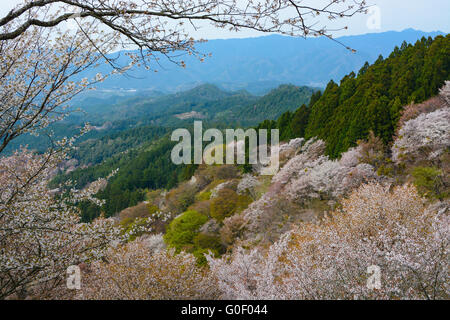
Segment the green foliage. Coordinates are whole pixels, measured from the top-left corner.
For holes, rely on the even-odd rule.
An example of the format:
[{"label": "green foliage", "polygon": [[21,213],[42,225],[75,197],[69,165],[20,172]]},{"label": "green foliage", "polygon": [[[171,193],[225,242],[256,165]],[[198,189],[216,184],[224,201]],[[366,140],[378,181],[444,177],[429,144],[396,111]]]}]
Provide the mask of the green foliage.
[{"label": "green foliage", "polygon": [[194,251],[193,252],[194,257],[195,256],[197,260],[197,264],[200,266],[206,266],[208,262],[207,263],[206,255],[210,253],[211,252],[212,253],[214,257],[218,258],[220,255],[217,251],[209,248],[205,248],[207,249],[198,249]]},{"label": "green foliage", "polygon": [[257,121],[255,122],[261,121],[265,118],[274,119],[282,115],[283,112],[289,111],[293,111],[310,100],[311,96],[314,92],[314,89],[307,87],[299,87],[292,85],[282,85],[275,89],[255,102],[250,104],[245,108],[241,109],[237,115],[238,117],[252,122]]},{"label": "green foliage", "polygon": [[[169,129],[149,124],[162,122],[181,112],[194,110],[208,114],[208,120],[227,119],[235,124],[237,119],[242,118],[252,122],[261,120],[261,116],[279,119],[262,121],[256,129],[279,129],[281,141],[303,136],[307,138],[317,136],[327,142],[327,152],[332,158],[336,158],[359,140],[366,139],[371,131],[386,145],[391,141],[402,107],[412,101],[419,102],[436,94],[443,81],[450,78],[450,35],[419,40],[415,45],[404,44],[385,59],[381,57],[372,65],[366,64],[357,74],[351,73],[343,78],[339,84],[331,81],[323,93],[305,87],[282,86],[259,98],[250,96],[244,92],[228,93],[211,86],[203,86],[189,92],[150,99],[144,103],[136,101],[133,111],[138,116],[146,115],[145,119],[131,118],[113,123],[111,128],[104,133],[96,130],[92,140],[83,140],[74,154],[81,164],[93,164],[89,167],[76,170],[66,175],[57,176],[51,184],[52,189],[69,180],[75,181],[73,187],[80,189],[98,178],[105,177],[115,169],[120,168],[119,172],[111,179],[106,188],[97,194],[98,198],[106,200],[106,205],[102,208],[84,201],[78,205],[82,212],[82,221],[88,222],[99,216],[102,210],[107,218],[146,199],[146,190],[174,188],[179,182],[189,179],[201,166],[176,166],[170,160],[170,153],[174,144],[168,137],[157,139]],[[224,195],[228,202],[220,197],[211,200],[211,215],[220,221],[245,207],[247,201],[236,194]],[[210,188],[201,194],[187,189],[173,196],[176,212],[183,212],[196,200],[200,202],[208,200]],[[200,171],[209,181],[237,178],[239,168],[235,166],[208,166]],[[391,175],[392,169],[381,152],[370,153],[367,161],[375,166],[379,173]],[[235,108],[229,106],[240,99],[240,103]],[[242,166],[243,171],[249,171],[251,166]],[[418,184],[423,184],[426,179],[421,177]]]},{"label": "green foliage", "polygon": [[[221,179],[217,179],[219,180],[214,180],[207,186],[205,191],[211,191],[220,184],[226,181],[227,180]],[[216,166],[211,166],[211,168],[215,167]]]},{"label": "green foliage", "polygon": [[136,157],[139,153],[136,151],[130,151],[129,153],[123,154],[119,156],[110,158],[102,163],[85,168],[80,168],[73,171],[67,174],[62,174],[55,177],[50,183],[50,187],[55,188],[62,184],[66,183],[68,181],[73,181],[73,185],[76,189],[80,189],[84,187],[88,184],[100,178],[106,177],[114,170],[121,167],[125,166]]},{"label": "green foliage", "polygon": [[194,242],[194,249],[193,254],[197,259],[197,263],[201,266],[207,265],[206,255],[211,252],[214,257],[218,257],[225,252],[224,247],[222,244],[219,236],[208,235],[201,233],[195,237]]},{"label": "green foliage", "polygon": [[386,59],[380,58],[371,66],[366,66],[364,71],[357,77],[352,73],[342,79],[340,85],[330,82],[322,97],[313,106],[305,135],[309,138],[316,136],[327,141],[327,153],[334,158],[355,144],[356,140],[366,138],[370,130],[385,143],[391,142],[402,107],[412,101],[420,102],[438,93],[439,89],[450,74],[450,36],[437,36],[435,40],[423,38],[414,45],[405,45],[398,49]]},{"label": "green foliage", "polygon": [[[139,218],[135,219],[131,218],[126,218],[121,221],[120,225],[122,226],[122,234],[125,234],[136,228],[137,230],[141,227],[147,228],[150,224],[150,222],[149,218]],[[141,231],[139,232],[131,232],[131,234],[128,238],[127,241],[133,241],[140,236],[144,234],[145,233]]]},{"label": "green foliage", "polygon": [[202,233],[199,233],[194,239],[194,243],[195,247],[203,249],[210,249],[214,251],[223,253],[223,246],[221,243],[220,238],[219,236],[215,236]]},{"label": "green foliage", "polygon": [[[178,166],[172,163],[170,156],[174,143],[170,141],[168,136],[152,143],[149,147],[142,150],[132,150],[126,153],[109,159],[100,164],[86,168],[76,170],[66,175],[61,175],[56,177],[51,184],[54,187],[69,180],[75,181],[74,187],[80,189],[89,183],[101,177],[105,177],[115,169],[120,168],[118,172],[109,182],[106,188],[95,195],[99,198],[107,201],[102,209],[107,217],[114,215],[124,209],[135,205],[145,199],[145,189],[171,189],[179,182],[190,176],[186,173],[184,165]],[[90,221],[99,216],[100,212],[99,207],[87,204],[82,204],[81,208],[84,221]],[[187,207],[191,203],[187,203],[182,211]]]},{"label": "green foliage", "polygon": [[239,195],[234,191],[230,189],[226,188],[219,192],[217,197],[211,200],[210,213],[212,218],[219,222],[221,222],[227,217],[234,215],[234,214],[243,210],[248,207],[252,200],[249,196],[243,195]]},{"label": "green foliage", "polygon": [[196,201],[204,201],[209,200],[211,195],[211,191],[205,191],[198,193],[195,198]]},{"label": "green foliage", "polygon": [[166,234],[164,235],[164,239],[168,246],[175,248],[177,252],[188,249],[192,250],[192,248],[194,245],[194,238],[197,236],[199,228],[209,219],[207,217],[193,210],[189,210],[184,213],[180,216],[174,219],[168,226]]},{"label": "green foliage", "polygon": [[293,136],[292,128],[291,124],[293,119],[293,114],[289,111],[287,111],[280,116],[277,121],[277,128],[283,128],[285,129],[281,131],[280,140],[283,141],[289,140],[290,137]]},{"label": "green foliage", "polygon": [[253,201],[253,199],[248,195],[238,195],[237,208],[237,212],[240,212],[246,209]]},{"label": "green foliage", "polygon": [[412,173],[414,185],[415,185],[421,195],[431,198],[437,198],[441,199],[445,197],[444,191],[443,172],[439,169],[435,167],[417,167],[413,169]]},{"label": "green foliage", "polygon": [[227,217],[231,216],[236,212],[238,203],[238,197],[237,193],[232,190],[228,189],[224,189],[220,191],[218,196],[211,201],[211,216],[218,221],[221,222]]},{"label": "green foliage", "polygon": [[257,127],[267,129],[276,128],[280,129],[280,137],[284,140],[303,136],[308,139],[316,136],[324,140],[327,144],[327,154],[336,159],[341,153],[356,145],[356,141],[367,138],[370,130],[386,144],[391,141],[403,106],[413,102],[421,102],[437,94],[444,81],[450,78],[450,35],[445,36],[437,36],[434,40],[430,38],[423,38],[414,45],[403,44],[401,48],[395,48],[394,52],[386,59],[380,56],[372,66],[366,63],[357,75],[353,72],[343,78],[339,85],[331,80],[322,95],[318,93],[313,95],[309,107],[302,106],[293,113],[284,113],[277,121],[265,120]]},{"label": "green foliage", "polygon": [[96,218],[100,215],[101,209],[99,206],[90,201],[81,201],[77,206],[81,211],[81,222],[86,223],[93,221]]},{"label": "green foliage", "polygon": [[206,265],[207,263],[205,256],[210,250],[216,258],[222,253],[224,253],[224,248],[220,241],[220,237],[201,233],[199,233],[199,229],[208,219],[207,217],[193,210],[188,210],[180,216],[172,221],[168,227],[166,234],[164,235],[164,239],[168,246],[176,249],[176,252],[184,251],[192,253],[197,259],[197,263],[200,265]]},{"label": "green foliage", "polygon": [[149,203],[147,206],[149,214],[152,215],[157,212],[159,211],[159,210],[158,206],[157,206],[153,204]]},{"label": "green foliage", "polygon": [[79,160],[80,165],[93,165],[98,164],[120,153],[158,139],[165,135],[168,131],[168,128],[149,126],[144,126],[125,130],[120,132],[107,135],[98,139],[89,139],[80,143],[77,149],[73,152],[72,157]]},{"label": "green foliage", "polygon": [[136,219],[131,217],[126,217],[120,221],[120,224],[123,229],[123,233],[124,233],[131,228],[130,227],[134,221]]},{"label": "green foliage", "polygon": [[[394,170],[392,165],[381,164],[377,170],[377,174],[380,176],[392,177],[394,173]],[[389,162],[387,161],[386,161],[387,163]]]},{"label": "green foliage", "polygon": [[196,187],[185,182],[181,184],[176,188],[172,189],[166,196],[166,200],[168,208],[171,212],[176,213],[180,213],[184,211],[195,201]]}]

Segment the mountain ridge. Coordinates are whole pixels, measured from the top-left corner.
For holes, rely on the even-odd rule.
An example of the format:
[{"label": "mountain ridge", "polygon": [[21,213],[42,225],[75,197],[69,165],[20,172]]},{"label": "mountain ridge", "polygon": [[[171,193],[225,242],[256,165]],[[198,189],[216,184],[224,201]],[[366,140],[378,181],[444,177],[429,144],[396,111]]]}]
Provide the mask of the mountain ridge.
[{"label": "mountain ridge", "polygon": [[[193,57],[186,56],[186,68],[182,68],[163,59],[159,61],[158,72],[144,70],[143,68],[133,68],[134,77],[112,76],[103,83],[98,85],[99,90],[155,90],[169,92],[175,92],[184,91],[205,83],[215,84],[220,88],[232,91],[244,89],[255,95],[261,95],[266,93],[271,89],[285,83],[324,88],[330,79],[337,81],[352,71],[356,72],[367,62],[372,63],[381,55],[386,56],[392,52],[396,46],[400,47],[403,42],[413,43],[424,37],[433,37],[445,34],[443,31],[427,32],[411,29],[400,31],[392,31],[352,36],[345,36],[336,39],[357,51],[352,53],[342,45],[323,37],[303,39],[277,35],[269,35],[253,38],[212,40],[197,45],[198,51],[213,54],[202,63]],[[85,75],[91,78],[96,72],[107,73],[109,67],[105,65]],[[126,65],[126,57],[120,57],[119,62]],[[123,56],[122,52],[118,54]]]}]

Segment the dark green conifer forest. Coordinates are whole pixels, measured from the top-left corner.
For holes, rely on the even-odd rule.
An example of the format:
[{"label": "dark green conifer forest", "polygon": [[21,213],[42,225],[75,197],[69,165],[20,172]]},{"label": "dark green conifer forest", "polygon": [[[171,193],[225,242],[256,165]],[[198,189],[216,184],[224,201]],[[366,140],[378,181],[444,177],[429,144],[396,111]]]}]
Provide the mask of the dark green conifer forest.
[{"label": "dark green conifer forest", "polygon": [[338,84],[333,81],[329,82],[322,95],[318,93],[312,96],[309,107],[302,106],[294,112],[287,112],[281,115],[277,121],[265,120],[257,128],[278,128],[280,132],[280,139],[285,140],[297,137],[304,137],[308,139],[316,136],[324,140],[327,144],[327,154],[334,158],[356,144],[357,140],[366,138],[371,130],[386,143],[390,142],[395,131],[402,107],[413,102],[419,103],[437,94],[444,81],[449,78],[450,68],[450,35],[433,38],[422,38],[413,45],[404,42],[401,47],[397,47],[387,58],[380,57],[373,65],[365,64],[357,74],[352,72],[343,78]]}]

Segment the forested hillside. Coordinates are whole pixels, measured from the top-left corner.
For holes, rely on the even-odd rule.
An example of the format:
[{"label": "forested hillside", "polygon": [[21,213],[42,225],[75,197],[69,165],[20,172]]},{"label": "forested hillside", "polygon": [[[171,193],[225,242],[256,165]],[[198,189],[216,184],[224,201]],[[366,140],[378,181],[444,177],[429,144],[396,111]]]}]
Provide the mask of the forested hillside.
[{"label": "forested hillside", "polygon": [[[106,177],[113,170],[120,168],[119,172],[111,180],[107,188],[97,195],[107,202],[103,209],[108,217],[123,209],[135,205],[142,200],[146,189],[169,188],[190,176],[182,167],[173,165],[170,160],[170,152],[174,144],[170,143],[168,133],[178,126],[192,126],[192,117],[182,120],[173,116],[194,110],[205,117],[198,118],[204,121],[204,127],[227,128],[254,124],[269,116],[275,117],[287,110],[294,110],[299,106],[309,101],[314,90],[310,88],[284,85],[259,98],[250,95],[244,92],[231,93],[223,91],[212,85],[204,85],[183,93],[153,98],[152,102],[136,101],[127,109],[121,104],[108,108],[104,112],[122,108],[125,120],[110,122],[102,136],[95,138],[98,132],[92,138],[82,139],[70,156],[76,161],[75,171],[72,164],[68,173],[56,176],[51,185],[55,188],[61,183],[71,180],[76,188],[82,188],[97,179]],[[83,220],[89,221],[100,215],[100,208],[94,204],[82,203]],[[143,123],[152,123],[151,125],[139,126]],[[126,129],[130,123],[134,128]],[[142,113],[140,117],[133,116]]]},{"label": "forested hillside", "polygon": [[[339,161],[326,155],[327,144],[321,139],[294,138],[276,147],[280,153],[281,169],[273,176],[261,175],[261,165],[255,165],[250,173],[244,174],[240,165],[201,165],[192,172],[193,176],[170,190],[150,190],[145,195],[145,201],[122,211],[116,216],[127,242],[109,254],[106,261],[93,262],[86,273],[87,285],[82,289],[85,296],[96,299],[123,298],[129,293],[119,289],[130,284],[154,288],[165,297],[197,297],[208,299],[446,299],[449,295],[447,286],[449,279],[448,269],[450,172],[450,81],[445,82],[437,95],[420,103],[411,103],[401,108],[396,126],[397,134],[392,136],[390,146],[372,132],[355,147],[343,152]],[[376,266],[383,270],[382,286],[375,290],[368,286],[367,266]],[[182,293],[173,294],[173,284],[167,289],[153,284],[154,277],[162,278],[169,284],[175,276],[178,286],[184,286]],[[139,299],[155,296],[154,290],[135,293]],[[312,105],[320,101],[320,94],[314,94]],[[183,278],[185,268],[189,269],[192,276]],[[278,125],[280,121],[265,121],[267,125]],[[129,278],[129,274],[139,274],[141,279]]]},{"label": "forested hillside", "polygon": [[[263,251],[267,245],[281,240],[284,234],[296,226],[306,232],[324,232],[311,229],[308,223],[325,220],[328,214],[337,215],[340,202],[348,212],[356,210],[345,198],[350,196],[356,204],[358,196],[364,198],[370,210],[377,210],[377,197],[386,199],[388,206],[397,201],[403,203],[409,197],[432,203],[443,201],[444,208],[449,195],[449,178],[448,155],[449,141],[448,85],[439,92],[450,72],[448,57],[450,36],[433,39],[422,39],[414,45],[403,44],[386,59],[381,58],[372,65],[366,65],[357,76],[353,73],[343,78],[340,85],[331,82],[323,93],[319,91],[312,93],[309,103],[283,113],[277,120],[264,120],[257,128],[280,129],[281,140],[287,142],[280,147],[282,169],[272,177],[260,175],[261,166],[213,166],[192,166],[172,171],[174,176],[169,184],[149,185],[144,179],[140,182],[138,176],[147,177],[148,170],[134,162],[126,170],[140,168],[129,184],[146,191],[133,201],[136,205],[120,212],[119,217],[126,230],[133,232],[133,237],[145,234],[145,226],[153,226],[164,233],[164,243],[178,252],[185,251],[193,254],[201,266],[209,261],[215,268],[228,270],[226,276],[233,272],[240,272],[239,259],[253,259],[252,253],[244,253],[243,248],[256,247]],[[134,198],[127,190],[125,199],[121,200],[119,184],[126,185],[125,180],[113,180],[97,196],[102,197],[116,188],[117,192],[102,210],[108,215],[114,214],[121,205],[111,209],[111,204]],[[280,99],[288,101],[300,93],[292,87],[280,87],[277,92],[273,92],[264,97],[261,105],[269,108]],[[231,252],[232,264],[212,259]],[[164,212],[175,219],[155,220],[155,212]],[[239,292],[227,287],[228,294],[248,297],[249,292]],[[409,81],[394,81],[406,72]],[[397,188],[392,195],[385,187],[390,184]],[[343,139],[343,143],[334,145],[336,134]],[[424,82],[424,74],[436,80]],[[411,214],[417,214],[420,207],[415,207]],[[290,248],[288,243],[283,243],[284,249]],[[316,129],[318,135],[311,136]],[[174,188],[167,190],[170,183]]]},{"label": "forested hillside", "polygon": [[[140,99],[136,98],[117,102],[111,105],[98,106],[88,113],[88,118],[97,122],[108,121],[117,121],[127,119],[134,122],[135,127],[147,122],[154,125],[167,126],[180,125],[182,119],[181,115],[196,111],[189,119],[195,118],[217,123],[231,123],[243,126],[248,126],[256,123],[266,118],[275,118],[285,111],[294,110],[300,105],[309,101],[310,96],[314,92],[313,88],[290,85],[282,85],[272,90],[262,97],[254,96],[243,90],[231,92],[221,90],[216,85],[205,84],[183,92],[172,94]],[[85,103],[79,103],[82,108]]]},{"label": "forested hillside", "polygon": [[308,138],[317,137],[327,142],[327,154],[335,158],[350,147],[355,146],[357,140],[366,138],[371,130],[386,143],[391,142],[403,106],[413,103],[419,103],[437,94],[440,87],[445,80],[450,78],[450,35],[433,38],[422,38],[413,45],[404,42],[401,47],[396,47],[392,53],[386,58],[381,57],[372,65],[366,64],[357,74],[351,73],[343,78],[338,84],[331,80],[319,100],[310,106],[308,111],[304,106],[293,113],[286,113],[279,118],[277,124],[270,121],[261,124],[260,128],[274,126],[281,130],[281,136],[285,138],[302,137]]},{"label": "forested hillside", "polygon": [[[331,81],[323,93],[305,87],[281,86],[260,98],[256,99],[247,94],[223,92],[214,86],[202,86],[184,93],[160,97],[152,104],[158,111],[166,125],[180,121],[175,119],[171,122],[165,114],[171,115],[187,111],[196,111],[206,116],[213,114],[213,118],[203,119],[205,128],[212,126],[225,128],[232,124],[237,127],[243,122],[237,119],[246,119],[246,123],[254,123],[262,117],[271,116],[273,120],[262,121],[256,128],[280,129],[280,140],[285,141],[295,138],[319,138],[326,142],[326,154],[334,158],[356,145],[357,141],[368,137],[370,132],[381,139],[386,146],[392,141],[403,107],[411,103],[418,103],[436,94],[444,79],[449,78],[450,37],[439,36],[435,39],[422,39],[414,45],[404,44],[385,59],[381,57],[372,65],[367,64],[357,75],[352,73],[343,78],[339,86]],[[74,154],[81,168],[53,180],[52,186],[67,180],[75,181],[76,188],[82,188],[99,178],[105,177],[116,168],[121,168],[116,176],[112,178],[107,187],[97,195],[107,202],[102,209],[95,205],[86,203],[82,205],[83,217],[88,221],[98,216],[101,210],[109,217],[143,200],[146,190],[159,189],[169,189],[192,175],[195,168],[184,168],[170,163],[170,151],[174,144],[170,143],[167,134],[171,129],[150,126],[126,130],[120,133],[82,142]],[[145,103],[132,108],[144,110]],[[182,120],[190,127],[193,119]],[[243,98],[248,97],[255,100],[249,103]],[[234,101],[240,101],[237,107],[231,106]],[[94,166],[83,168],[87,163]],[[425,81],[425,77],[435,80]]]},{"label": "forested hillside", "polygon": [[[183,300],[173,308],[166,303],[161,311],[168,319],[227,315],[248,318],[258,317],[283,318],[265,303],[209,303],[207,308],[189,300],[450,300],[450,35],[439,32],[428,33],[409,29],[402,32],[376,32],[395,26],[410,28],[409,19],[429,30],[450,28],[445,13],[450,5],[413,0],[407,10],[391,1],[380,1],[379,6],[360,0],[227,1],[101,0],[11,0],[0,8],[0,300]],[[234,32],[243,39],[204,41],[202,35],[228,38]],[[357,34],[369,29],[375,33],[339,38],[340,34]],[[249,34],[269,36],[248,38]]]},{"label": "forested hillside", "polygon": [[252,95],[245,91],[228,92],[220,89],[215,85],[206,84],[183,92],[165,95],[155,93],[139,97],[129,98],[96,99],[88,98],[76,103],[82,112],[74,112],[64,120],[39,131],[40,137],[26,134],[15,139],[5,150],[10,153],[22,145],[43,153],[53,142],[61,138],[78,134],[83,123],[87,122],[94,126],[92,130],[78,139],[79,150],[72,156],[82,164],[95,164],[114,154],[137,146],[143,142],[150,142],[156,133],[167,131],[171,128],[190,126],[194,119],[202,120],[206,126],[223,127],[227,126],[240,127],[252,126],[267,118],[275,118],[287,110],[295,110],[301,105],[308,102],[313,92],[318,89],[288,85],[282,85],[265,95],[260,97]]}]

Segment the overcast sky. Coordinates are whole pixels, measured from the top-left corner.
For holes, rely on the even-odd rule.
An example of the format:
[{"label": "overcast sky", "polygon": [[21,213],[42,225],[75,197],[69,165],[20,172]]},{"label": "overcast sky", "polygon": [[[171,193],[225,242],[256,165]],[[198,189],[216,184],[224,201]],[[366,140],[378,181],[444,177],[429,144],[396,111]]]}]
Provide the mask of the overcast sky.
[{"label": "overcast sky", "polygon": [[[381,32],[393,30],[400,31],[408,28],[412,28],[424,31],[437,31],[450,32],[450,0],[369,0],[369,4],[375,4],[380,9],[367,16],[362,16],[354,17],[344,22],[339,22],[343,25],[348,24],[349,30],[336,34],[336,36],[361,34],[375,32]],[[208,39],[244,37],[257,36],[258,34],[247,31],[243,31],[239,33],[232,33],[221,30],[216,30],[210,27],[203,27],[201,31],[193,36],[202,37]],[[3,16],[17,4],[23,0],[0,0],[0,16]],[[374,23],[373,19],[378,16],[379,11],[379,23]],[[368,27],[368,20],[371,22]]]}]

